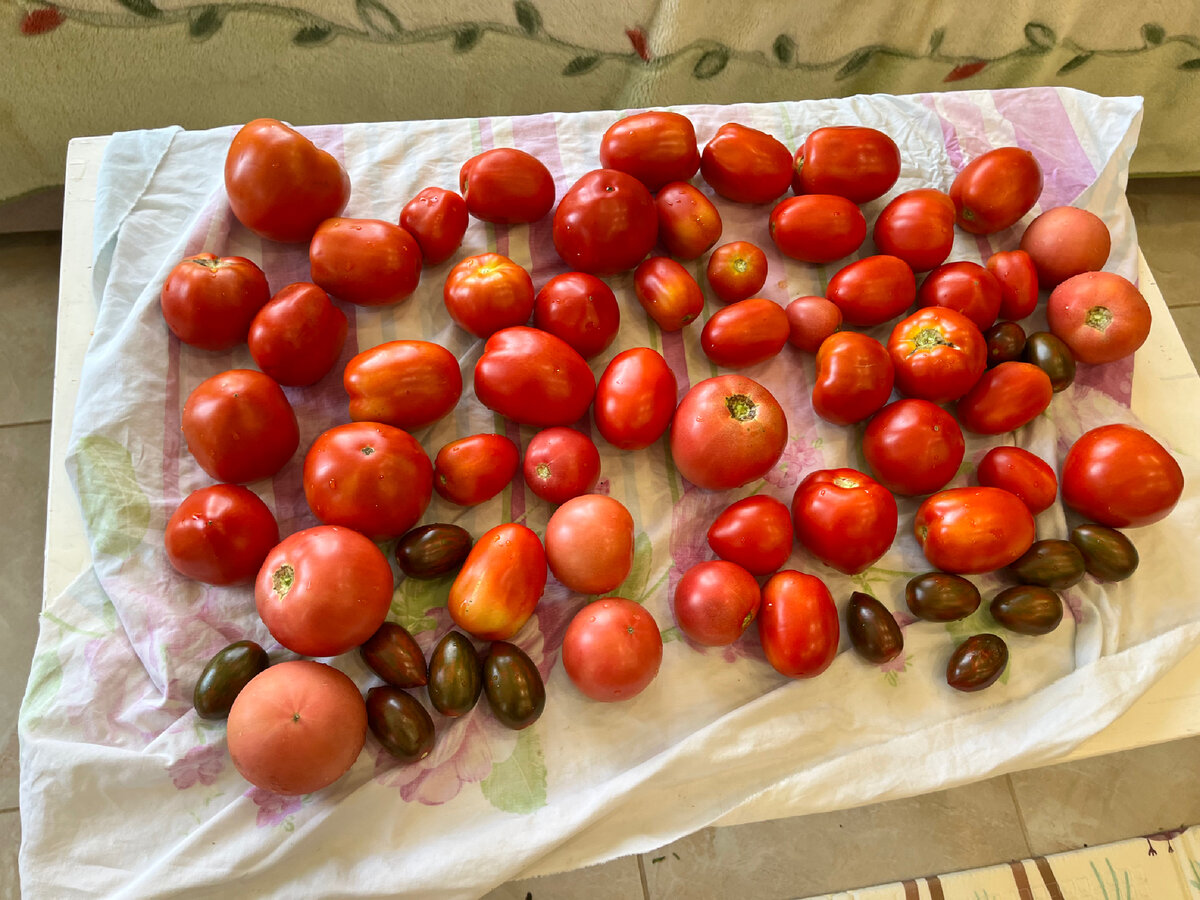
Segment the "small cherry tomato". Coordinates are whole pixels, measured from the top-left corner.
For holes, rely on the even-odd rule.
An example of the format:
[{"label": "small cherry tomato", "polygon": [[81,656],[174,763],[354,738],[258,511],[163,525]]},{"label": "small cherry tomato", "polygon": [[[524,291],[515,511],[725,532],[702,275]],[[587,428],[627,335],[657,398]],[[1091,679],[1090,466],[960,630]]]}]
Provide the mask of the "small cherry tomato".
[{"label": "small cherry tomato", "polygon": [[1035,266],[1040,287],[1051,289],[1074,275],[1102,269],[1111,251],[1111,235],[1103,220],[1089,211],[1064,205],[1047,210],[1033,220],[1022,234],[1019,248],[1030,256]]},{"label": "small cherry tomato", "polygon": [[815,354],[824,340],[835,332],[842,323],[843,317],[841,310],[836,304],[824,297],[814,296],[800,296],[791,301],[785,309],[789,324],[789,335],[788,342],[802,351]]},{"label": "small cherry tomato", "polygon": [[426,187],[402,208],[399,223],[419,244],[423,265],[437,265],[450,258],[461,244],[469,223],[467,204],[460,194],[438,187]]},{"label": "small cherry tomato", "polygon": [[826,287],[826,297],[838,306],[847,324],[858,326],[872,326],[881,324],[902,314],[912,306],[917,294],[915,275],[908,264],[895,256],[873,255],[851,262],[834,274]]},{"label": "small cherry tomato", "polygon": [[1053,391],[1057,393],[1063,391],[1074,382],[1077,369],[1074,355],[1069,347],[1058,337],[1048,332],[1035,332],[1028,335],[1020,359],[1040,367],[1050,379]]},{"label": "small cherry tomato", "polygon": [[179,506],[171,516],[165,529],[164,544],[169,562],[181,574],[197,581],[220,586],[249,582],[255,578],[267,554],[279,541],[279,530],[275,517],[257,494],[240,485],[216,484],[194,491]]},{"label": "small cherry tomato", "polygon": [[607,284],[595,276],[580,272],[568,272],[553,277],[545,283],[535,296],[533,318],[535,327],[559,337],[586,359],[602,353],[612,342],[618,333],[620,321],[620,311],[613,291]]},{"label": "small cherry tomato", "polygon": [[456,405],[461,396],[463,385],[457,357],[441,345],[422,340],[398,340],[383,343],[357,354],[347,364],[343,372],[343,385],[349,397],[349,418],[356,422],[379,422],[409,431],[426,427],[448,414]]},{"label": "small cherry tomato", "polygon": [[1062,467],[1062,501],[1090,521],[1115,528],[1140,527],[1159,521],[1167,516],[1180,500],[1184,486],[1182,468],[1168,450],[1154,438],[1142,430],[1121,424],[1110,424],[1087,431],[1070,447]]},{"label": "small cherry tomato", "polygon": [[710,256],[706,269],[706,277],[713,291],[726,304],[749,298],[755,294],[764,286],[768,267],[766,257],[762,250],[753,244],[743,241],[735,241],[719,246]]},{"label": "small cherry tomato", "polygon": [[706,535],[709,546],[720,558],[736,564],[755,575],[769,575],[781,568],[791,555],[794,536],[794,526],[790,510],[785,504],[773,497],[756,494],[733,503],[720,513],[709,528]]},{"label": "small cherry tomato", "polygon": [[328,294],[316,285],[308,282],[300,282],[285,286],[256,314],[250,326],[247,342],[252,357],[261,370],[282,385],[303,386],[314,384],[331,371],[339,358],[348,332],[348,316],[333,304]]},{"label": "small cherry tomato", "polygon": [[902,399],[889,404],[872,417],[865,429],[862,441],[863,454],[874,477],[889,490],[899,495],[921,495],[940,490],[956,475],[965,453],[965,441],[961,429],[951,414],[936,404],[923,399]]},{"label": "small cherry tomato", "polygon": [[607,365],[598,382],[593,407],[593,417],[598,430],[605,440],[622,450],[636,450],[645,448],[659,439],[669,426],[675,410],[678,393],[677,379],[661,354],[650,348],[640,347],[621,352]]},{"label": "small cherry tomato", "polygon": [[790,326],[786,312],[774,301],[762,298],[750,298],[719,309],[705,323],[701,337],[701,347],[706,356],[717,365],[729,368],[742,368],[763,362],[776,356],[787,342],[790,334]]},{"label": "small cherry tomato", "polygon": [[986,371],[969,391],[958,400],[956,410],[960,422],[965,429],[976,433],[993,435],[1015,430],[1028,423],[1047,409],[1054,394],[1049,378],[1043,370],[1031,363],[1006,362]]},{"label": "small cherry tomato", "polygon": [[779,673],[791,678],[815,677],[825,671],[836,657],[840,635],[840,624],[837,608],[827,587],[817,576],[786,569],[772,576],[762,588],[762,600],[757,618],[759,637],[767,660]]},{"label": "small cherry tomato", "polygon": [[886,553],[895,538],[898,525],[898,513],[895,498],[887,488],[862,473],[850,468],[814,470],[802,480],[794,493],[791,508],[797,541],[819,560],[845,574],[852,575],[864,571]]},{"label": "small cherry tomato", "polygon": [[886,347],[869,335],[846,331],[833,334],[823,342],[816,355],[816,377],[812,393],[812,410],[827,421],[840,425],[848,425],[864,420],[879,410],[888,400],[892,391],[894,379],[893,365]]},{"label": "small cherry tomato", "polygon": [[1017,559],[1029,549],[1036,536],[1034,519],[1025,504],[1015,495],[998,488],[984,486],[947,489],[931,495],[918,508],[913,524],[914,533],[929,563],[944,572],[963,574],[978,574],[1003,568]]},{"label": "small cherry tomato", "polygon": [[916,272],[928,271],[943,263],[949,255],[953,245],[956,210],[953,201],[947,194],[932,188],[920,188],[902,193],[889,202],[877,219],[873,229],[873,240],[882,253],[900,258]]},{"label": "small cherry tomato", "polygon": [[866,221],[858,207],[851,201],[833,194],[803,194],[784,199],[772,210],[769,220],[770,236],[781,253],[790,258],[813,264],[830,263],[850,255],[860,247],[866,237]]},{"label": "small cherry tomato", "polygon": [[660,189],[655,198],[659,228],[659,238],[670,255],[685,260],[692,260],[700,257],[714,245],[721,235],[723,226],[719,211],[704,193],[688,182],[673,182]]},{"label": "small cherry tomato", "polygon": [[574,497],[587,493],[595,487],[600,475],[601,461],[598,449],[587,435],[573,428],[559,426],[541,430],[531,438],[526,448],[522,466],[524,479],[535,495],[553,504],[562,504]]},{"label": "small cherry tomato", "polygon": [[422,263],[421,250],[415,238],[397,224],[375,219],[329,218],[318,226],[310,243],[309,254],[312,281],[338,299],[361,306],[371,307],[396,304],[408,298],[418,286]]},{"label": "small cherry tomato", "polygon": [[462,506],[472,506],[482,503],[496,495],[512,481],[520,462],[520,452],[516,445],[504,435],[484,433],[457,439],[443,446],[436,455],[434,461],[433,485],[439,496],[452,503]]},{"label": "small cherry tomato", "polygon": [[977,478],[980,485],[1004,489],[1017,496],[1034,516],[1053,506],[1057,495],[1058,483],[1053,468],[1043,460],[1025,449],[1014,446],[999,446],[988,451],[977,466]]},{"label": "small cherry tomato", "polygon": [[601,594],[614,590],[626,580],[632,568],[634,556],[634,520],[624,505],[611,497],[595,494],[584,494],[566,500],[551,515],[545,530],[545,550],[550,571],[559,582],[570,590],[586,594]]},{"label": "small cherry tomato", "polygon": [[632,176],[613,169],[598,169],[585,174],[564,195],[554,214],[552,236],[556,251],[569,268],[600,276],[609,275],[635,268],[654,248],[658,234],[658,214],[653,196],[642,183]]},{"label": "small cherry tomato", "polygon": [[662,661],[663,647],[661,634],[652,614],[639,604],[625,598],[609,597],[587,604],[575,614],[564,635],[561,652],[564,670],[577,689],[590,699],[600,702],[626,701],[641,693],[656,677]]},{"label": "small cherry tomato", "polygon": [[758,583],[751,573],[737,564],[722,560],[699,562],[687,570],[677,584],[672,602],[675,619],[680,631],[691,641],[704,646],[726,646],[738,640],[753,621],[761,604],[761,591]]},{"label": "small cherry tomato", "polygon": [[994,252],[988,259],[986,266],[999,283],[1001,291],[999,319],[1020,320],[1031,314],[1037,306],[1039,291],[1037,271],[1029,254],[1022,250]]},{"label": "small cherry tomato", "polygon": [[1148,338],[1151,325],[1151,310],[1140,291],[1124,277],[1111,272],[1088,272],[1067,279],[1054,288],[1050,295],[1046,310],[1050,331],[1067,345],[1077,361],[1093,365],[1116,361],[1136,352]]},{"label": "small cherry tomato", "polygon": [[638,266],[634,274],[635,293],[642,307],[663,332],[679,331],[703,312],[704,301],[703,292],[691,274],[679,263],[667,257],[658,256],[647,259]]},{"label": "small cherry tomato", "polygon": [[984,333],[987,357],[987,367],[993,367],[1003,362],[1022,360],[1028,337],[1021,325],[1013,321],[1003,321],[995,324]]},{"label": "small cherry tomato", "polygon": [[546,555],[540,539],[531,529],[518,523],[505,523],[490,529],[476,541],[451,586],[446,608],[457,627],[481,640],[509,640],[528,621],[544,591],[547,575]]},{"label": "small cherry tomato", "polygon": [[718,194],[734,202],[756,204],[769,203],[783,194],[790,186],[792,175],[792,155],[785,145],[769,134],[737,123],[723,124],[704,148],[701,158],[700,171],[703,178]]},{"label": "small cherry tomato", "polygon": [[640,180],[650,192],[655,192],[672,182],[687,182],[700,167],[700,155],[694,127],[685,115],[668,111],[654,110],[623,117],[606,130],[600,141],[599,158],[603,167],[622,171]]},{"label": "small cherry tomato", "polygon": [[921,309],[894,326],[886,345],[894,367],[896,387],[902,394],[942,404],[960,398],[975,385],[987,366],[986,345],[981,332],[969,318],[952,309],[935,306]]},{"label": "small cherry tomato", "polygon": [[443,286],[444,304],[452,320],[477,338],[484,339],[504,328],[527,324],[534,308],[535,295],[531,277],[525,269],[507,257],[494,253],[485,253],[460,260],[450,271]]},{"label": "small cherry tomato", "polygon": [[901,165],[899,149],[892,139],[878,130],[860,126],[826,126],[814,130],[795,153],[792,187],[796,194],[835,194],[846,198],[856,204],[866,203],[884,195],[897,181]]},{"label": "small cherry tomato", "polygon": [[1016,147],[1004,147],[988,151],[970,162],[955,177],[949,192],[956,209],[956,221],[959,227],[972,234],[992,234],[1016,224],[1037,202],[1043,187],[1043,174],[1036,158],[1029,151]]},{"label": "small cherry tomato", "polygon": [[470,214],[482,220],[498,224],[531,223],[543,218],[554,205],[555,185],[552,175],[542,162],[530,154],[514,148],[494,148],[469,158],[460,169],[459,188]]},{"label": "small cherry tomato", "polygon": [[163,317],[172,333],[185,344],[209,351],[226,351],[246,341],[251,324],[257,313],[272,297],[263,271],[251,260],[239,256],[218,257],[210,253],[201,253],[183,260],[172,269],[165,280],[160,297]]},{"label": "small cherry tomato", "polygon": [[587,411],[595,392],[595,377],[587,363],[568,343],[546,332],[522,325],[498,331],[489,338],[474,371],[474,387],[477,398],[485,406],[517,423],[539,426],[564,425],[578,421]]},{"label": "small cherry tomato", "polygon": [[955,310],[974,322],[980,332],[986,331],[996,320],[1000,307],[1002,294],[999,282],[986,268],[970,261],[958,261],[940,265],[927,274],[918,292],[917,302],[920,307],[941,307]]}]

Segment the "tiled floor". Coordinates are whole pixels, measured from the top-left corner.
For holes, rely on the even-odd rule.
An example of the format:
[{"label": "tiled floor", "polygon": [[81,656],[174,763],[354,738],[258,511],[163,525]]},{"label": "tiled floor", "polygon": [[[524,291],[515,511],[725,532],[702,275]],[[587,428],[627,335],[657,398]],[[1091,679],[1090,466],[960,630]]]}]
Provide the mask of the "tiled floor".
[{"label": "tiled floor", "polygon": [[[577,872],[508,884],[492,893],[494,898],[712,898],[740,894],[757,898],[796,897],[995,863],[1032,854],[1044,854],[1200,822],[1200,738],[1108,757],[1020,773],[922,797],[836,813],[702,831],[659,850]],[[8,511],[0,528],[0,584],[5,587],[0,613],[0,899],[19,896],[16,867],[19,832],[15,719],[35,641],[40,596],[59,248],[57,233],[0,235],[0,435],[0,491]],[[1136,181],[1129,191],[1143,249],[1194,360],[1200,356],[1200,180]]]}]

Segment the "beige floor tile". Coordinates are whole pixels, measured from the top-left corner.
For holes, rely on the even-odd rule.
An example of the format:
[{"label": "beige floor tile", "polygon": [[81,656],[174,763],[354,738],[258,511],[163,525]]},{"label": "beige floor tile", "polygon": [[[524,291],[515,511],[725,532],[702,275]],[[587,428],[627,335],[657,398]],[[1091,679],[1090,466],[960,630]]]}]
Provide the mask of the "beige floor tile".
[{"label": "beige floor tile", "polygon": [[1200,822],[1200,737],[1107,756],[1014,774],[1011,780],[1033,852],[1042,855],[1144,835]]},{"label": "beige floor tile", "polygon": [[49,420],[51,410],[60,246],[61,235],[53,232],[0,235],[0,272],[5,273],[0,285],[0,425]]},{"label": "beige floor tile", "polygon": [[509,882],[487,894],[483,900],[555,900],[560,897],[575,900],[643,900],[644,894],[637,858],[630,856],[571,872]]},{"label": "beige floor tile", "polygon": [[21,833],[19,815],[16,811],[0,812],[0,900],[20,900],[20,890],[17,861]]},{"label": "beige floor tile", "polygon": [[1137,228],[1139,243],[1167,304],[1171,306],[1200,302],[1200,197],[1200,178],[1165,178],[1161,179],[1132,179],[1128,186],[1127,195]]},{"label": "beige floor tile", "polygon": [[788,898],[848,889],[1018,859],[1029,853],[1006,778],[995,778],[977,784],[910,799],[890,802],[847,811],[721,828],[708,828],[642,857],[650,898],[700,900],[734,897]]},{"label": "beige floor tile", "polygon": [[[1194,365],[1200,368],[1200,304],[1182,307],[1173,307],[1170,312],[1189,352]],[[1197,265],[1196,278],[1200,278],[1200,265]]]},{"label": "beige floor tile", "polygon": [[27,679],[37,633],[41,596],[50,428],[48,423],[0,427],[0,497],[4,498],[5,512],[0,529],[0,544],[6,549],[0,556],[0,583],[5,586],[4,599],[0,606],[0,771],[0,810],[17,806],[18,780],[16,717]]}]

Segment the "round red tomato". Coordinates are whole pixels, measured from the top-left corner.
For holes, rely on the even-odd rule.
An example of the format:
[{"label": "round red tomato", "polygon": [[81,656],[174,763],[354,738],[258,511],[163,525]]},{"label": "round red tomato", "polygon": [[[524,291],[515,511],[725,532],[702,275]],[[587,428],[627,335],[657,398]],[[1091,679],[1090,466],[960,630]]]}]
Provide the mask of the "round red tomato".
[{"label": "round red tomato", "polygon": [[741,375],[731,374],[706,379],[693,386],[680,402],[673,416],[669,440],[672,457],[681,475],[696,486],[710,490],[724,490],[742,486],[763,476],[773,468],[782,455],[788,436],[787,418],[774,396],[759,383]]},{"label": "round red tomato", "polygon": [[689,182],[677,181],[668,184],[658,191],[655,200],[658,215],[659,237],[663,245],[671,255],[686,260],[696,259],[709,250],[719,238],[722,232],[723,224],[718,210],[705,194]]},{"label": "round red tomato", "polygon": [[218,482],[246,483],[273,476],[292,457],[299,445],[299,430],[295,413],[279,384],[263,373],[254,370],[234,369],[213,376],[200,383],[188,396],[182,412],[182,430],[188,449],[204,471]]},{"label": "round red tomato", "polygon": [[454,408],[461,396],[463,385],[457,357],[439,344],[417,340],[399,340],[386,342],[359,353],[348,362],[343,373],[344,388],[349,396],[349,416],[355,422],[379,422],[409,431],[419,429],[438,421]]},{"label": "round red tomato", "polygon": [[436,265],[450,258],[461,244],[469,223],[467,204],[460,194],[438,187],[426,187],[402,208],[399,223],[418,243],[424,265]]},{"label": "round red tomato", "polygon": [[866,221],[858,207],[851,201],[833,194],[804,194],[784,199],[773,209],[769,219],[770,236],[780,252],[791,258],[814,264],[825,264],[848,256],[856,251],[864,241],[866,233]]},{"label": "round red tomato", "polygon": [[484,533],[472,547],[450,589],[447,609],[454,623],[464,631],[482,640],[507,640],[514,636],[529,619],[543,593],[547,577],[547,565],[544,547],[535,532],[520,523],[504,523]]},{"label": "round red tomato", "polygon": [[585,358],[590,358],[604,351],[616,337],[620,323],[620,311],[614,292],[607,284],[595,276],[580,272],[569,272],[552,277],[535,296],[533,319],[535,327],[559,337]]},{"label": "round red tomato", "polygon": [[1039,284],[1043,288],[1051,289],[1072,276],[1102,269],[1111,251],[1111,235],[1103,220],[1089,211],[1065,205],[1045,211],[1031,222],[1022,235],[1019,247],[1030,256],[1036,268]]},{"label": "round red tomato", "polygon": [[606,367],[599,380],[595,394],[593,416],[597,428],[604,439],[617,448],[624,450],[636,450],[645,448],[660,438],[670,424],[675,410],[678,393],[677,379],[661,354],[650,348],[640,347],[620,352]]},{"label": "round red tomato", "polygon": [[1005,147],[989,151],[971,161],[954,179],[949,194],[956,208],[956,222],[963,230],[975,234],[992,234],[1016,224],[1037,202],[1043,187],[1042,171],[1036,159],[1029,151],[1016,147]]},{"label": "round red tomato", "polygon": [[599,452],[591,438],[576,429],[563,426],[557,426],[542,430],[533,436],[527,445],[522,465],[524,480],[536,496],[553,504],[560,504],[592,490],[599,479],[601,464]]},{"label": "round red tomato", "polygon": [[431,499],[433,487],[432,465],[423,448],[408,432],[383,423],[357,422],[335,426],[322,433],[312,444],[305,458],[303,474],[305,496],[312,512],[323,524],[344,526],[360,532],[374,540],[386,540],[403,534],[419,521]]},{"label": "round red tomato", "polygon": [[486,433],[469,436],[452,441],[441,448],[434,458],[433,487],[443,499],[461,506],[477,505],[493,497],[512,481],[520,462],[520,451],[512,441],[504,435]]},{"label": "round red tomato", "polygon": [[734,241],[718,247],[709,258],[706,269],[706,277],[713,290],[724,303],[732,303],[751,297],[764,286],[768,267],[766,256],[761,249],[751,243],[743,241]]},{"label": "round red tomato", "polygon": [[471,215],[482,220],[498,224],[533,223],[544,217],[554,205],[555,185],[552,175],[542,162],[530,154],[514,148],[494,148],[470,158],[460,169],[459,188]]},{"label": "round red tomato", "polygon": [[1049,376],[1038,366],[1027,362],[1009,361],[987,370],[970,390],[957,403],[956,411],[960,422],[964,428],[975,433],[992,435],[1012,431],[1028,423],[1047,409],[1053,396],[1053,391]]},{"label": "round red tomato", "polygon": [[814,296],[802,296],[794,299],[787,306],[785,311],[789,324],[789,343],[803,351],[815,354],[824,340],[835,332],[842,323],[843,317],[841,310],[836,304],[824,297]]},{"label": "round red tomato", "polygon": [[815,677],[825,671],[836,657],[840,635],[840,624],[837,608],[827,587],[817,576],[786,569],[772,576],[763,587],[761,604],[757,620],[760,640],[767,660],[779,673],[791,678]]},{"label": "round red tomato", "polygon": [[902,394],[938,403],[944,403],[962,397],[979,379],[987,366],[987,346],[983,335],[970,319],[952,309],[935,306],[919,310],[896,325],[889,337],[887,347],[894,367],[896,387]]},{"label": "round red tomato", "polygon": [[791,555],[794,538],[794,528],[790,510],[784,503],[770,496],[756,494],[733,503],[719,514],[707,531],[707,541],[710,547],[720,558],[736,564],[755,575],[769,575],[783,566]]},{"label": "round red tomato", "polygon": [[653,196],[637,178],[616,170],[600,169],[585,174],[564,195],[554,214],[552,234],[555,249],[570,268],[596,275],[609,275],[634,268],[654,249],[658,232],[658,215]]},{"label": "round red tomato", "polygon": [[693,320],[703,311],[704,301],[702,290],[688,271],[679,263],[667,257],[651,257],[640,264],[635,271],[634,280],[635,293],[641,305],[646,312],[664,332],[678,331]]},{"label": "round red tomato", "polygon": [[569,499],[556,509],[547,523],[545,533],[545,550],[550,571],[558,581],[570,590],[585,594],[602,594],[615,589],[627,578],[632,568],[634,553],[634,521],[625,506],[611,497],[595,494],[585,494]]},{"label": "round red tomato", "polygon": [[792,155],[785,145],[769,134],[737,123],[728,123],[721,126],[703,150],[700,167],[701,176],[718,194],[734,202],[756,204],[769,203],[783,194],[790,186],[792,174]]},{"label": "round red tomato", "polygon": [[464,258],[453,267],[447,276],[443,289],[444,304],[452,320],[474,336],[483,339],[504,328],[526,324],[533,312],[535,296],[531,277],[525,269],[507,257],[493,252]]},{"label": "round red tomato", "polygon": [[850,468],[815,470],[802,479],[794,494],[791,507],[796,537],[799,543],[823,563],[849,575],[864,571],[885,554],[895,538],[898,525],[898,512],[895,498],[887,488],[862,473]]},{"label": "round red tomato", "polygon": [[1039,290],[1037,271],[1030,256],[1023,250],[994,252],[988,259],[986,266],[999,283],[1001,291],[999,319],[1018,320],[1031,314],[1037,306]]},{"label": "round red tomato", "polygon": [[307,242],[322,221],[340,214],[350,196],[350,181],[342,165],[329,153],[316,147],[310,140],[278,120],[264,118],[255,120],[242,127],[232,141],[224,166],[224,180],[232,212],[241,223],[261,237],[282,242]]},{"label": "round red tomato", "polygon": [[1122,276],[1107,272],[1089,272],[1071,277],[1054,288],[1049,298],[1046,311],[1050,331],[1068,346],[1076,360],[1088,364],[1102,364],[1124,358],[1141,347],[1150,334],[1151,310],[1143,296],[1134,285]]},{"label": "round red tomato", "polygon": [[595,392],[595,377],[584,359],[564,341],[546,332],[522,326],[497,331],[486,342],[483,353],[474,370],[474,387],[477,398],[488,408],[518,423],[539,426],[564,425],[578,421],[587,411]]},{"label": "round red tomato", "polygon": [[840,425],[848,425],[864,420],[879,410],[890,398],[894,381],[893,365],[886,347],[870,336],[857,332],[835,332],[822,343],[816,355],[816,376],[811,399],[813,411],[827,421]]},{"label": "round red tomato", "polygon": [[791,331],[787,313],[774,301],[762,298],[751,298],[731,304],[716,311],[705,324],[701,336],[701,347],[706,356],[715,364],[728,368],[742,368],[766,361],[776,356],[788,341]]},{"label": "round red tomato", "polygon": [[1053,506],[1057,494],[1058,484],[1053,468],[1042,459],[1022,448],[1014,446],[999,446],[988,451],[977,466],[977,478],[980,485],[1004,489],[1017,496],[1034,516]]},{"label": "round red tomato", "polygon": [[881,324],[902,314],[912,306],[917,294],[915,275],[907,263],[895,256],[873,255],[851,262],[833,275],[826,288],[826,298],[838,306],[846,323],[857,326],[872,326]]},{"label": "round red tomato", "polygon": [[1069,450],[1062,466],[1062,494],[1064,503],[1091,521],[1116,528],[1145,526],[1166,518],[1182,495],[1184,479],[1181,467],[1168,450],[1152,436],[1143,431],[1124,424],[1111,424],[1092,429],[1080,437]]},{"label": "round red tomato", "polygon": [[603,167],[624,172],[640,180],[650,192],[655,192],[671,182],[687,182],[700,167],[700,155],[694,127],[686,116],[668,111],[654,110],[623,117],[608,128],[600,140],[599,157]]},{"label": "round red tomato", "polygon": [[160,299],[162,313],[170,330],[183,343],[209,351],[227,351],[245,341],[252,321],[257,313],[271,298],[268,282],[261,269],[251,260],[241,257],[217,257],[210,253],[202,253],[178,263],[166,277]]},{"label": "round red tomato", "polygon": [[946,193],[930,188],[921,188],[902,193],[889,202],[877,219],[873,229],[873,240],[882,253],[897,257],[909,265],[915,272],[928,271],[944,262],[949,255],[953,245],[956,212],[953,200]]},{"label": "round red tomato", "polygon": [[919,507],[913,522],[914,533],[929,563],[941,571],[963,574],[979,574],[1003,568],[1018,559],[1032,544],[1036,536],[1035,524],[1031,513],[1020,499],[1007,491],[991,487],[966,487],[944,490],[931,495]]},{"label": "round red tomato", "polygon": [[674,616],[680,631],[691,641],[704,646],[726,646],[738,640],[753,621],[761,604],[761,591],[758,583],[751,573],[737,564],[722,560],[700,562],[687,570],[678,582],[673,599]]},{"label": "round red tomato", "polygon": [[899,149],[892,139],[878,130],[860,126],[828,126],[814,130],[795,153],[792,186],[795,194],[835,194],[846,198],[856,204],[866,203],[887,193],[898,179],[901,163]]},{"label": "round red tomato", "polygon": [[247,339],[250,353],[261,370],[282,385],[305,386],[316,383],[333,369],[343,349],[348,331],[348,319],[344,312],[334,305],[327,293],[315,284],[300,282],[285,286],[254,316]]},{"label": "round red tomato", "polygon": [[975,323],[980,332],[985,331],[994,324],[1000,309],[1002,294],[1000,283],[985,267],[971,261],[958,261],[937,266],[926,276],[918,292],[918,304],[922,307],[941,307],[957,311]]},{"label": "round red tomato", "polygon": [[258,495],[241,485],[217,484],[196,490],[186,497],[169,519],[165,530],[164,543],[168,559],[173,567],[186,577],[209,584],[223,586],[252,581],[257,574],[267,554],[279,541],[279,531],[275,517]]},{"label": "round red tomato", "polygon": [[257,612],[275,639],[286,648],[304,656],[333,657],[358,647],[376,632],[389,612],[394,584],[391,567],[384,553],[368,538],[350,528],[322,525],[296,532],[283,540],[268,553],[254,583]]},{"label": "round red tomato", "polygon": [[899,495],[923,495],[942,489],[955,475],[965,455],[965,441],[961,429],[951,414],[933,402],[920,399],[902,399],[886,406],[870,420],[864,432],[862,443],[863,454],[875,478],[888,489]]},{"label": "round red tomato", "polygon": [[589,603],[578,612],[569,624],[563,639],[562,656],[564,670],[579,691],[592,700],[603,702],[627,700],[639,694],[655,679],[662,661],[663,649],[661,634],[653,616],[639,604],[625,598],[609,597]]},{"label": "round red tomato", "polygon": [[366,307],[391,305],[403,301],[414,292],[419,282],[422,263],[421,252],[416,240],[400,226],[387,221],[372,219],[330,218],[322,222],[316,229],[309,247],[310,266],[312,281],[340,300]]}]

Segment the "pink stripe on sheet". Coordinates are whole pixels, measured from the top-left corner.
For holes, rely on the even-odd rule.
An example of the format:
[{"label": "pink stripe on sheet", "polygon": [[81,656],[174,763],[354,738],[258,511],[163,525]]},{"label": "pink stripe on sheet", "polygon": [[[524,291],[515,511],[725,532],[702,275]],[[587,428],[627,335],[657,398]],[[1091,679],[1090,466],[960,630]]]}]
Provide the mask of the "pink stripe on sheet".
[{"label": "pink stripe on sheet", "polygon": [[1037,155],[1046,182],[1040,202],[1041,209],[1070,204],[1096,179],[1097,171],[1083,148],[1058,91],[1051,87],[1032,92],[1000,90],[992,93],[997,110],[1013,126],[1018,146],[1034,152],[1035,147],[1029,136],[1036,134],[1038,139]]}]

